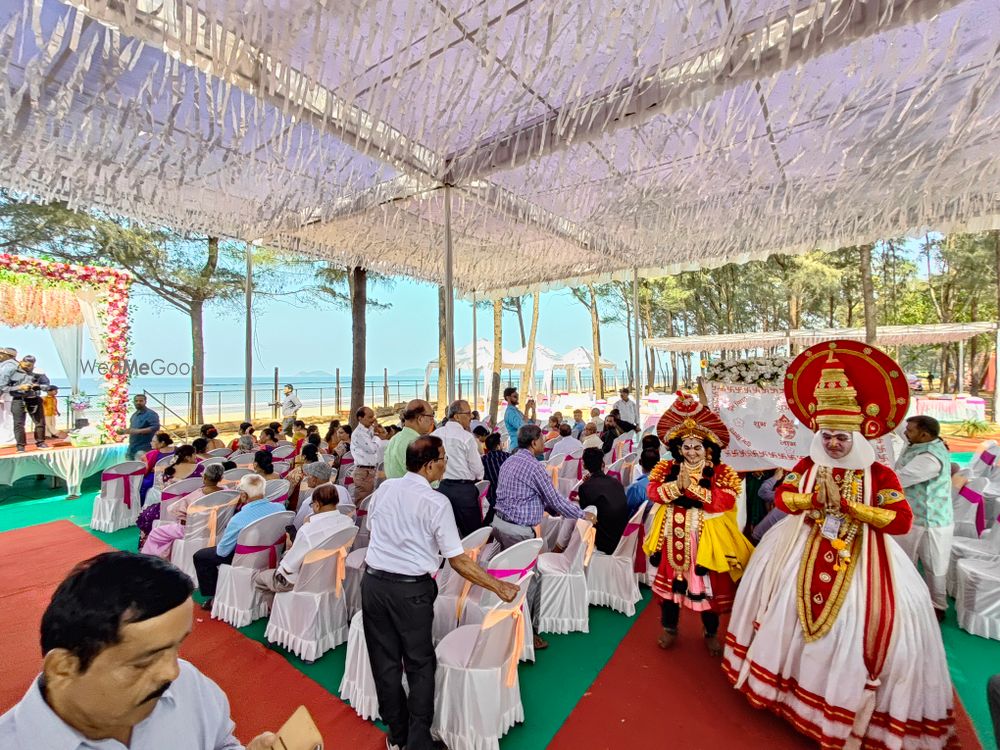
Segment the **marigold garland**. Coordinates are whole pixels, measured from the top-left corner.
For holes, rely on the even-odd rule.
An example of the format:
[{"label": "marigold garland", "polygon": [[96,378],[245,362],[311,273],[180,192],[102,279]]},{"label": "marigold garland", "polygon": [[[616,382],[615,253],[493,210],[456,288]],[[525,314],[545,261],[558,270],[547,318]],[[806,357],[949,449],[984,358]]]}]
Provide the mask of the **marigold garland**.
[{"label": "marigold garland", "polygon": [[[97,292],[97,316],[102,329],[101,335],[107,372],[104,376],[106,394],[104,400],[104,428],[109,439],[118,440],[117,431],[126,427],[128,399],[128,379],[127,356],[129,348],[129,288],[133,280],[129,273],[116,269],[72,264],[0,253],[0,289],[15,287],[31,288],[29,284],[11,283],[10,279],[3,279],[8,274],[23,274],[40,282],[39,287],[53,286],[42,293],[52,294],[53,288],[76,289],[85,284]],[[55,327],[50,321],[46,327]]]}]

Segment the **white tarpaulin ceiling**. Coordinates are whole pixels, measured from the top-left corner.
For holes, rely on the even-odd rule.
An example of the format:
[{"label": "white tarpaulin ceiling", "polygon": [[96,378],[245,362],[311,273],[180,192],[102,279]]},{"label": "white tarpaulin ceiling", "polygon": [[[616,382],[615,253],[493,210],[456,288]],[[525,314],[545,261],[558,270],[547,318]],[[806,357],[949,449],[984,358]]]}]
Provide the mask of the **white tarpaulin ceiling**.
[{"label": "white tarpaulin ceiling", "polygon": [[443,280],[445,184],[450,185],[456,287],[461,293],[498,294],[632,272],[676,271],[786,252],[838,247],[914,230],[1000,227],[1000,101],[996,31],[1000,26],[997,0],[534,0],[74,0],[11,0],[0,7],[0,67],[6,80],[0,108],[0,183],[47,199],[58,198],[184,229],[274,243],[345,263],[437,281]]},{"label": "white tarpaulin ceiling", "polygon": [[[645,346],[662,351],[689,352],[740,351],[787,346],[792,344],[807,347],[817,343],[838,339],[863,341],[867,338],[864,328],[840,329],[797,329],[789,331],[755,332],[702,336],[651,338],[645,340]],[[998,326],[994,322],[973,322],[915,325],[879,326],[876,330],[876,344],[886,346],[939,344],[964,341],[979,335],[996,333]]]}]

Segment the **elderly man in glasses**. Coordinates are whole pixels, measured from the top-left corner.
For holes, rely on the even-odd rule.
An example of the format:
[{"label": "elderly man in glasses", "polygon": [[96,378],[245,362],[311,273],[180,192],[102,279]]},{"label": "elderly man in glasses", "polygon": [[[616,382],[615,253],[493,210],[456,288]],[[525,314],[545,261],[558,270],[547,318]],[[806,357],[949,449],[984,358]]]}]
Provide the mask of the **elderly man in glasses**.
[{"label": "elderly man in glasses", "polygon": [[446,496],[450,501],[460,536],[464,537],[484,525],[476,483],[484,478],[484,467],[479,452],[477,437],[470,431],[472,412],[470,404],[462,399],[452,403],[447,410],[448,422],[432,433],[443,441],[448,460],[443,479],[439,482],[438,491]]}]

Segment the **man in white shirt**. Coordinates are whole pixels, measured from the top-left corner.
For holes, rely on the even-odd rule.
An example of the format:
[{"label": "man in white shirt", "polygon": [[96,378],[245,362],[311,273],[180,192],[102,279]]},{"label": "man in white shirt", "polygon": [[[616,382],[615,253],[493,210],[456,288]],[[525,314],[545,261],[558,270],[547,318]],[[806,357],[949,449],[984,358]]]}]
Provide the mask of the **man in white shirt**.
[{"label": "man in white shirt", "polygon": [[355,464],[353,477],[355,503],[358,505],[373,492],[377,466],[380,461],[380,457],[384,450],[380,450],[380,439],[375,435],[374,427],[376,420],[375,413],[371,408],[363,406],[356,413],[358,423],[351,435],[351,451]]},{"label": "man in white shirt", "polygon": [[640,423],[639,406],[636,401],[630,400],[629,396],[630,392],[629,388],[624,387],[619,390],[621,399],[614,404],[612,408],[618,410],[621,421],[641,427]]},{"label": "man in white shirt", "polygon": [[472,412],[468,401],[460,400],[452,403],[447,410],[448,422],[432,433],[443,441],[447,458],[447,464],[443,478],[437,490],[450,500],[460,537],[464,537],[483,525],[481,508],[475,483],[483,479],[484,470],[477,439],[470,430]]},{"label": "man in white shirt", "polygon": [[[437,589],[431,576],[439,570],[442,556],[446,557],[454,572],[510,602],[517,596],[519,586],[491,577],[465,554],[447,499],[432,489],[430,483],[443,478],[447,459],[442,439],[431,434],[416,438],[406,449],[406,474],[402,478],[386,480],[373,495],[369,517],[370,543],[366,553],[366,572],[362,581],[362,607],[364,628],[381,717],[389,727],[389,749],[428,750],[434,746],[429,729],[433,721],[436,660],[432,636],[433,604]],[[405,662],[409,694],[404,694],[401,679]]]},{"label": "man in white shirt", "polygon": [[593,407],[590,412],[591,418],[589,424],[593,424],[597,432],[602,431],[604,426],[604,420],[601,414],[601,410],[597,407]]},{"label": "man in white shirt", "polygon": [[253,577],[253,584],[262,591],[279,592],[289,591],[293,588],[306,555],[325,541],[336,532],[354,525],[349,517],[338,512],[339,496],[336,486],[325,484],[315,488],[308,500],[312,513],[296,534],[292,546],[284,556],[276,569],[258,570]]},{"label": "man in white shirt", "polygon": [[594,422],[588,422],[584,429],[582,444],[583,448],[602,447],[603,443],[597,427]]},{"label": "man in white shirt", "polygon": [[582,442],[573,436],[573,427],[568,424],[564,423],[559,427],[560,438],[553,446],[550,454],[550,458],[554,456],[571,454],[576,451],[582,451],[584,447]]},{"label": "man in white shirt", "polygon": [[[25,749],[128,748],[132,750],[162,750],[167,747],[188,750],[244,750],[234,735],[228,700],[218,685],[176,654],[191,629],[193,620],[192,579],[159,557],[112,551],[81,562],[59,586],[41,620],[42,672],[18,704],[0,718],[0,747]],[[246,750],[267,750],[281,747],[276,735],[267,732],[253,739]]]}]

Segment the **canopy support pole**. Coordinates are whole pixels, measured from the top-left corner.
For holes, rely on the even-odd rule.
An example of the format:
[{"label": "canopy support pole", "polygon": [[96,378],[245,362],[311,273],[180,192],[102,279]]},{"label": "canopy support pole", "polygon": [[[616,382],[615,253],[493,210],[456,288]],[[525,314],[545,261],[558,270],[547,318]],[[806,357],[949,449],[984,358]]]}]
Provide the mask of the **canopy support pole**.
[{"label": "canopy support pole", "polygon": [[246,250],[245,308],[245,388],[244,421],[248,422],[252,421],[252,372],[253,368],[252,359],[252,336],[253,330],[251,310],[252,311],[253,270],[252,251],[253,247],[251,243],[246,243]]},{"label": "canopy support pole", "polygon": [[640,350],[640,337],[639,290],[638,271],[635,267],[633,270],[633,287],[632,291],[634,320],[634,362],[633,366],[635,397],[638,402],[642,395],[642,384],[641,369],[642,356]]},{"label": "canopy support pole", "polygon": [[449,405],[456,399],[455,366],[454,327],[454,307],[453,252],[451,222],[451,189],[449,185],[444,185],[444,210],[445,222],[444,226],[445,244],[445,319],[447,370],[447,392]]},{"label": "canopy support pole", "polygon": [[473,292],[472,299],[472,371],[473,375],[472,386],[472,410],[478,410],[478,385],[479,375],[477,351],[478,347],[477,328],[477,313],[475,292]]},{"label": "canopy support pole", "polygon": [[964,385],[964,340],[959,340],[958,345],[957,381],[956,395],[963,393]]}]

